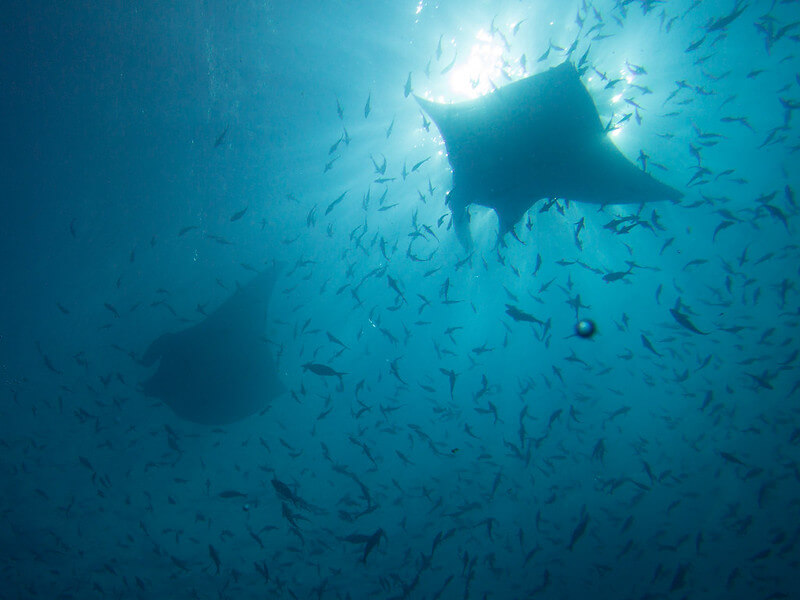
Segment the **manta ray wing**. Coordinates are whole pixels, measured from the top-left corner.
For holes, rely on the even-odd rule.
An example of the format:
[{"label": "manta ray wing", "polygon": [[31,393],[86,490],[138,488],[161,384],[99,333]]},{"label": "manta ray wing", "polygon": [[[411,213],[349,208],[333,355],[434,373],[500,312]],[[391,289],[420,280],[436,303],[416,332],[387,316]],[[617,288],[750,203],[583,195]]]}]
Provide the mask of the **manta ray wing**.
[{"label": "manta ray wing", "polygon": [[195,422],[212,425],[222,425],[242,419],[268,406],[271,400],[284,391],[265,333],[268,302],[276,277],[275,271],[268,271],[258,275],[249,283],[239,289],[213,313],[200,323],[176,333],[167,333],[154,340],[143,356],[141,362],[146,367],[158,362],[157,371],[141,385],[145,394],[159,398],[172,408],[178,416]]}]

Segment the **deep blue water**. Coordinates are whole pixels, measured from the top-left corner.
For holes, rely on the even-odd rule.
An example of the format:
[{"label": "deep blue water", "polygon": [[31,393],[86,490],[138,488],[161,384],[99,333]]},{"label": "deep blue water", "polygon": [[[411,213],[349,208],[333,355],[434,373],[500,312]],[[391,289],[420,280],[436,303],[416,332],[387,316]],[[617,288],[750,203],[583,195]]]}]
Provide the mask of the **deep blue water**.
[{"label": "deep blue water", "polygon": [[[796,581],[800,554],[799,198],[800,3],[796,0],[309,2],[204,2],[9,3],[2,21],[2,210],[0,214],[0,598],[754,598],[800,598]],[[685,194],[680,201],[609,205],[542,199],[497,244],[497,219],[489,208],[471,206],[472,252],[457,241],[445,197],[452,179],[442,137],[404,88],[439,101],[464,101],[585,55],[582,81],[615,145],[636,165],[646,153],[648,173]],[[141,386],[155,371],[140,359],[158,336],[199,324],[258,271],[279,268],[266,320],[251,321],[276,361],[282,393],[260,404],[256,413],[228,425],[201,425],[182,418]],[[219,362],[206,369],[223,377],[232,347],[208,337]],[[586,339],[574,335],[577,318],[592,319],[597,333]],[[535,320],[512,319],[509,305]],[[316,364],[344,374],[325,378]]]}]

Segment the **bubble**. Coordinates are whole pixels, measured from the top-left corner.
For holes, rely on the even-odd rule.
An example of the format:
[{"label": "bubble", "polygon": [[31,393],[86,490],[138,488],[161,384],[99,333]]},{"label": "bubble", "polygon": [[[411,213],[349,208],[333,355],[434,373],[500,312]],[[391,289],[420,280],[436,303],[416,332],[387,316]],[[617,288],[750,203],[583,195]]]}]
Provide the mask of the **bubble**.
[{"label": "bubble", "polygon": [[577,335],[583,338],[588,338],[592,337],[596,330],[595,324],[592,320],[588,319],[582,319],[576,324],[575,329]]}]

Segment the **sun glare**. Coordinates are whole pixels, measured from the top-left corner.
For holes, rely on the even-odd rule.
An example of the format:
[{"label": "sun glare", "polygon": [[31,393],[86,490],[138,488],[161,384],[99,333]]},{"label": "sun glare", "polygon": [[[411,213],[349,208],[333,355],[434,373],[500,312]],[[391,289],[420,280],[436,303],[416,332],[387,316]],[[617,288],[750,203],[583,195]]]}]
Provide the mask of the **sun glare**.
[{"label": "sun glare", "polygon": [[501,43],[496,42],[491,34],[482,29],[476,35],[477,42],[471,47],[468,57],[459,64],[451,71],[448,81],[450,88],[453,93],[466,98],[475,98],[485,94],[502,85],[503,53],[504,49]]}]

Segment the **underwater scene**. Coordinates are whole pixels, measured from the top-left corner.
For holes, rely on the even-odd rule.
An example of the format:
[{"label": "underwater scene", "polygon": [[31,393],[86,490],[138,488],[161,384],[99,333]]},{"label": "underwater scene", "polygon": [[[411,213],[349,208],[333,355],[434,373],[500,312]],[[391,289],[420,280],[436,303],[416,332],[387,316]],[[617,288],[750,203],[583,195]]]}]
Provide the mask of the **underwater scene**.
[{"label": "underwater scene", "polygon": [[800,0],[502,0],[13,2],[2,21],[3,195],[0,227],[0,599],[615,599],[799,599],[800,586]]}]

